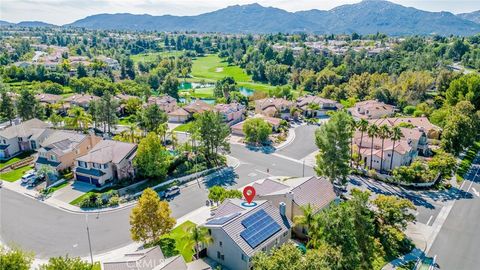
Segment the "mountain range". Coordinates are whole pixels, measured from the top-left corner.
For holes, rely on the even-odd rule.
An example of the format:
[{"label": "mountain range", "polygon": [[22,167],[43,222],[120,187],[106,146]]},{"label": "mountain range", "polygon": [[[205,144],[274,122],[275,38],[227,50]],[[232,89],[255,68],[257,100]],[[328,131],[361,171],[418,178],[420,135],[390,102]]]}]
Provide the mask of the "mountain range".
[{"label": "mountain range", "polygon": [[[410,35],[414,34],[425,35],[435,34],[446,35],[470,35],[480,33],[480,11],[455,15],[449,12],[431,12],[403,6],[383,0],[365,0],[358,3],[339,6],[330,10],[313,10],[294,12],[289,12],[275,7],[266,7],[256,4],[230,6],[219,10],[194,16],[176,16],[170,15],[154,16],[146,14],[136,15],[127,13],[115,14],[103,14],[93,15],[63,26],[64,27],[79,27],[91,29],[124,30],[133,30],[144,31],[148,30],[167,31],[186,31],[209,32],[238,33],[308,32],[320,34],[335,33],[350,33],[369,34],[379,32],[391,35]],[[37,22],[23,22],[23,27],[27,23],[39,26],[54,26]]]}]

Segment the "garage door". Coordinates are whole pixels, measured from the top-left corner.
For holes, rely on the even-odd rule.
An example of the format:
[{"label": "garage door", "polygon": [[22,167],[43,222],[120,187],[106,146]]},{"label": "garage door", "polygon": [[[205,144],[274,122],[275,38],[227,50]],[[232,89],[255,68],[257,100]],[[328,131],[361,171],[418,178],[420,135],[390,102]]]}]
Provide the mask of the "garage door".
[{"label": "garage door", "polygon": [[76,180],[79,181],[83,182],[90,183],[90,179],[89,177],[77,174],[76,175]]},{"label": "garage door", "polygon": [[91,184],[93,184],[97,186],[100,186],[98,179],[94,178],[91,178]]}]

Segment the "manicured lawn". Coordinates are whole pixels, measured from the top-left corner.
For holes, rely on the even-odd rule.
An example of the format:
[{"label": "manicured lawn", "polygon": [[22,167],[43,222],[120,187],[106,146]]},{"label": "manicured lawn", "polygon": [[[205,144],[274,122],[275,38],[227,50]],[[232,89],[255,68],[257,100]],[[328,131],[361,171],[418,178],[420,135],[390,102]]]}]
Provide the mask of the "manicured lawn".
[{"label": "manicured lawn", "polygon": [[81,195],[75,199],[70,202],[69,204],[76,206],[80,205],[79,204],[83,199],[91,194],[95,193],[99,194],[104,193],[116,188],[116,187],[109,186],[99,190],[92,190]]},{"label": "manicured lawn", "polygon": [[68,185],[70,183],[67,181],[59,185],[48,189],[47,194],[49,194],[53,193],[58,190]]},{"label": "manicured lawn", "polygon": [[33,168],[33,165],[28,165],[30,166],[26,166],[18,168],[14,170],[3,173],[0,174],[0,179],[3,180],[11,182],[14,182],[20,179],[25,173]]},{"label": "manicured lawn", "polygon": [[192,261],[192,258],[194,254],[194,251],[193,246],[187,246],[186,248],[187,242],[185,238],[185,232],[188,228],[196,226],[196,224],[190,221],[186,221],[178,226],[174,229],[168,234],[164,235],[163,238],[171,238],[175,240],[176,244],[176,248],[180,253],[182,255],[186,262],[188,262]]},{"label": "manicured lawn", "polygon": [[266,84],[253,82],[251,77],[241,68],[235,65],[230,65],[225,61],[216,55],[206,55],[208,56],[200,57],[196,58],[193,62],[192,70],[191,74],[194,78],[193,77],[192,81],[198,81],[202,80],[209,81],[216,81],[228,76],[232,76],[239,85],[250,89],[264,92],[268,92],[269,89],[275,88],[276,87]]},{"label": "manicured lawn", "polygon": [[212,87],[207,87],[205,88],[200,88],[192,89],[189,91],[181,91],[179,92],[181,96],[185,97],[204,98],[213,98],[214,96],[214,88]]},{"label": "manicured lawn", "polygon": [[135,62],[152,62],[156,60],[158,56],[165,57],[176,56],[180,56],[184,54],[184,52],[182,51],[166,51],[162,52],[156,52],[139,54],[135,55],[131,55],[130,58]]},{"label": "manicured lawn", "polygon": [[472,162],[476,155],[480,150],[480,141],[476,141],[473,145],[468,151],[466,155],[460,164],[456,172],[457,182],[460,182],[464,180],[463,176],[466,174],[469,169],[472,163]]},{"label": "manicured lawn", "polygon": [[192,125],[193,125],[193,121],[189,122],[188,122],[184,124],[180,125],[176,127],[175,127],[173,131],[186,132],[188,132]]}]

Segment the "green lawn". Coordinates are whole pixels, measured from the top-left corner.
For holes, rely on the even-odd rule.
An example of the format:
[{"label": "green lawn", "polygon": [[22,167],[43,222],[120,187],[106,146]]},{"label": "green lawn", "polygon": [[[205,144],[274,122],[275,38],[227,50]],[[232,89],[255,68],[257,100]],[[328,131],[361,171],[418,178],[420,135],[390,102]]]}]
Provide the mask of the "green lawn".
[{"label": "green lawn", "polygon": [[266,84],[253,82],[251,76],[246,73],[243,69],[238,66],[234,65],[230,65],[222,59],[217,55],[212,54],[202,57],[197,57],[193,62],[192,70],[191,75],[194,77],[190,80],[198,82],[202,80],[209,81],[216,81],[228,76],[233,77],[240,87],[241,86],[255,90],[266,92],[270,89],[276,87]]},{"label": "green lawn", "polygon": [[114,189],[118,188],[114,186],[111,186],[103,188],[99,190],[94,189],[81,195],[75,199],[70,202],[69,204],[71,205],[78,206],[79,204],[83,199],[91,194],[95,193],[99,194],[107,192],[113,189]]},{"label": "green lawn", "polygon": [[173,56],[177,57],[182,55],[185,53],[182,51],[166,51],[162,52],[157,52],[147,53],[132,55],[129,57],[135,62],[152,62],[156,60],[158,56],[163,57],[168,57]]},{"label": "green lawn", "polygon": [[207,88],[202,88],[190,89],[190,91],[181,91],[179,92],[180,96],[185,97],[204,98],[214,98],[214,88],[212,87],[205,87]]},{"label": "green lawn", "polygon": [[25,173],[33,168],[33,165],[28,165],[30,166],[26,166],[18,168],[14,170],[3,173],[0,174],[0,179],[3,180],[10,182],[14,182],[20,179]]},{"label": "green lawn", "polygon": [[24,152],[26,153],[22,153],[8,160],[4,161],[0,161],[0,168],[2,168],[6,166],[14,163],[28,157],[33,153],[30,152]]},{"label": "green lawn", "polygon": [[189,229],[188,228],[196,226],[196,224],[190,221],[186,221],[175,228],[168,234],[164,235],[163,238],[171,238],[175,240],[176,244],[176,248],[180,253],[182,255],[186,262],[188,262],[192,261],[192,258],[194,254],[194,250],[193,246],[187,246],[187,242],[184,238],[185,234],[185,230]]},{"label": "green lawn", "polygon": [[467,171],[468,171],[471,166],[472,162],[476,155],[480,150],[480,141],[476,141],[473,145],[468,151],[466,155],[460,164],[456,172],[457,182],[461,182],[465,179],[463,177]]},{"label": "green lawn", "polygon": [[176,127],[175,127],[173,131],[186,132],[188,132],[191,127],[192,126],[194,122],[192,121],[185,123]]},{"label": "green lawn", "polygon": [[58,190],[62,188],[63,188],[69,184],[68,180],[67,182],[66,180],[65,182],[57,186],[50,188],[48,188],[48,189],[46,193],[46,194],[50,194],[53,193]]}]

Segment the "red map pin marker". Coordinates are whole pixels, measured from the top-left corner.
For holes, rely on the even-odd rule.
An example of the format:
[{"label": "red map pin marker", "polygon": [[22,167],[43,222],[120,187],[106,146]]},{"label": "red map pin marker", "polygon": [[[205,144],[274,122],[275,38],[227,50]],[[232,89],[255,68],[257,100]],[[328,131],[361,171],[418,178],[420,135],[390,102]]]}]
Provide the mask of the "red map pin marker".
[{"label": "red map pin marker", "polygon": [[253,201],[254,198],[256,193],[255,189],[251,186],[244,187],[243,194],[245,198],[249,204]]}]

